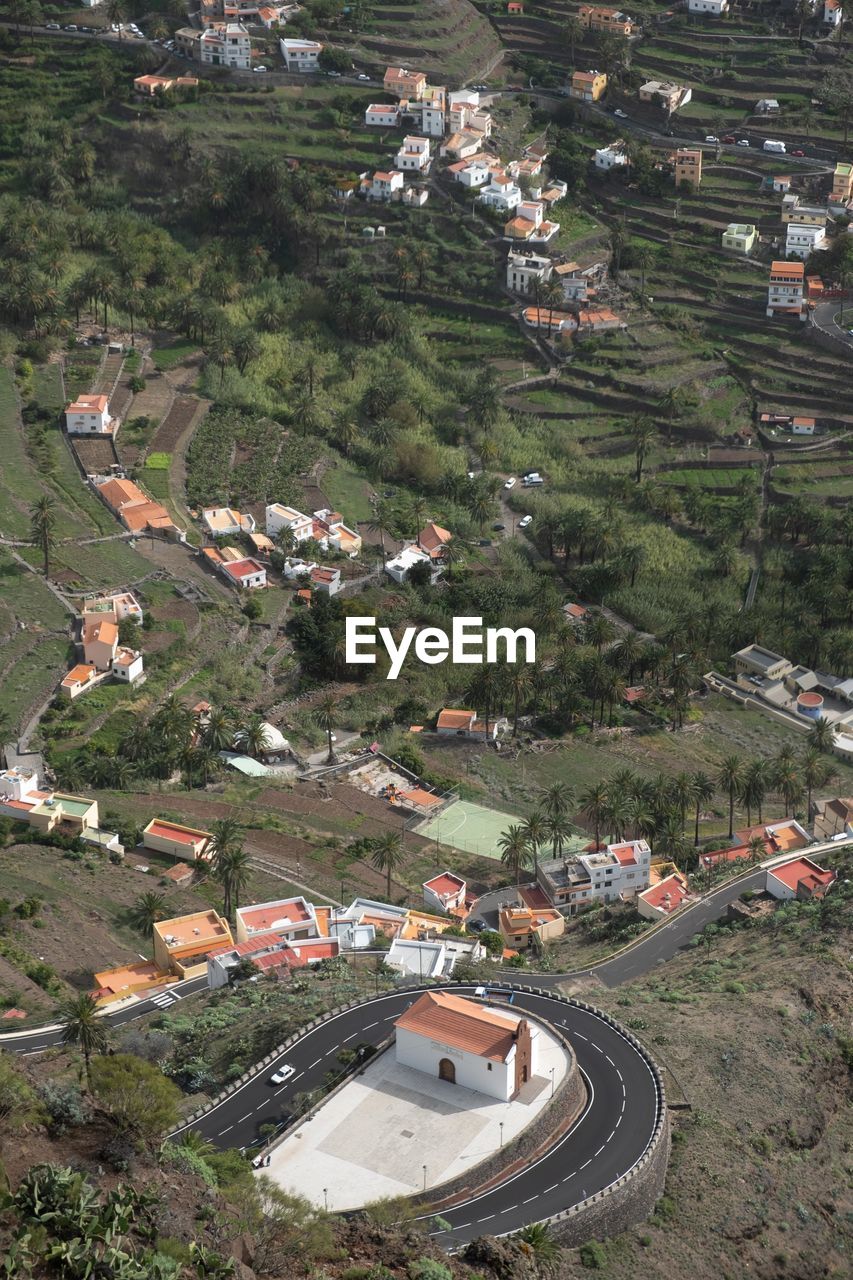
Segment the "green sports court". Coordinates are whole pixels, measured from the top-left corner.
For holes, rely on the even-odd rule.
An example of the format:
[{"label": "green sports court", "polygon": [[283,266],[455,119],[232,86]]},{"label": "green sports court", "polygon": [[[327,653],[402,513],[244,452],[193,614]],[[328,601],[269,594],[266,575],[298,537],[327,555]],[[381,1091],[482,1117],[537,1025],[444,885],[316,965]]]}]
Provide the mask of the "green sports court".
[{"label": "green sports court", "polygon": [[465,800],[456,800],[439,814],[420,823],[413,829],[421,836],[473,854],[499,859],[500,853],[497,842],[509,826],[524,821],[519,816],[487,808]]},{"label": "green sports court", "polygon": [[[501,855],[498,840],[511,825],[523,823],[524,819],[520,816],[485,807],[465,800],[456,800],[435,817],[429,818],[414,826],[413,830],[423,837],[465,852],[499,860]],[[588,837],[579,835],[564,842],[563,851],[566,855],[581,851],[588,841]],[[548,846],[543,846],[540,856],[547,857],[551,852]]]}]

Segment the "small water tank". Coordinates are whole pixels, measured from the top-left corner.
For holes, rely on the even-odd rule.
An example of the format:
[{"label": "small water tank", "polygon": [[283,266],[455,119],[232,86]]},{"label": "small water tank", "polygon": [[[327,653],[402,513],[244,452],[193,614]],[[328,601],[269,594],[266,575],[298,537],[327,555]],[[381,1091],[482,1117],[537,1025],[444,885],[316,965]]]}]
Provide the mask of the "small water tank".
[{"label": "small water tank", "polygon": [[804,692],[799,695],[797,699],[797,709],[798,713],[810,719],[817,720],[821,718],[823,709],[824,699],[822,695],[814,691],[810,692]]},{"label": "small water tank", "polygon": [[363,228],[362,233],[363,237],[371,239],[375,237],[375,229],[371,226],[367,226]]}]

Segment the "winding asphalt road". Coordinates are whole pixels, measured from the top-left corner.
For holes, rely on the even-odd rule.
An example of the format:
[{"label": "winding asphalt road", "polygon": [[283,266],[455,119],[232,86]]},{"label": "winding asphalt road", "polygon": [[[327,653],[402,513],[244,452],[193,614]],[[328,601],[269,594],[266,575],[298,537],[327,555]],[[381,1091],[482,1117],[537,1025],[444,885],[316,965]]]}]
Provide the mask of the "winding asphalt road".
[{"label": "winding asphalt road", "polygon": [[[434,1233],[441,1242],[456,1247],[481,1234],[506,1234],[533,1220],[541,1220],[575,1205],[627,1173],[644,1154],[654,1133],[663,1102],[654,1073],[644,1053],[599,1014],[574,1006],[545,993],[516,992],[512,1008],[536,1014],[568,1033],[590,1093],[585,1110],[566,1135],[541,1158],[496,1187],[441,1213],[450,1228]],[[291,1117],[290,1106],[298,1093],[319,1087],[341,1049],[381,1043],[392,1032],[394,1022],[425,988],[408,989],[381,996],[324,1022],[306,1034],[264,1070],[195,1121],[176,1132],[192,1128],[218,1147],[244,1147],[260,1141],[259,1126],[285,1122]],[[287,1062],[297,1073],[282,1087],[270,1083],[271,1074]],[[449,989],[462,994],[473,994],[473,985],[453,984]]]}]

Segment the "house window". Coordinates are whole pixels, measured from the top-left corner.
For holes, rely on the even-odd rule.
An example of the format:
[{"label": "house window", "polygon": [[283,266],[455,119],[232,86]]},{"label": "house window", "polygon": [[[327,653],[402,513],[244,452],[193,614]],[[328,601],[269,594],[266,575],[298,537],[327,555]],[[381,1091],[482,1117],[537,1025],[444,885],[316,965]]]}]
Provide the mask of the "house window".
[{"label": "house window", "polygon": [[493,1067],[492,1063],[490,1061],[487,1065],[487,1069],[488,1071],[492,1071]]}]

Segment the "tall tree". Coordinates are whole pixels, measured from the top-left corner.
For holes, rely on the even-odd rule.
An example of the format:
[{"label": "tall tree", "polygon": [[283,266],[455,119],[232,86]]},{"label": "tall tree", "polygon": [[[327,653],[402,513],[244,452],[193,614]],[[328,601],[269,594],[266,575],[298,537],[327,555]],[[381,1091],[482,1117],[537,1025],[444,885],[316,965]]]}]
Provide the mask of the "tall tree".
[{"label": "tall tree", "polygon": [[401,835],[396,832],[390,832],[371,841],[371,861],[375,867],[386,875],[386,898],[391,902],[391,889],[392,875],[403,862],[405,855],[405,851]]},{"label": "tall tree", "polygon": [[77,1046],[83,1055],[88,1092],[92,1092],[91,1066],[92,1053],[106,1053],[108,1043],[107,1028],[101,1017],[97,1002],[90,993],[82,993],[64,1002],[60,1007],[59,1016],[61,1028],[61,1044]]},{"label": "tall tree", "polygon": [[606,782],[599,782],[591,785],[579,796],[579,806],[581,814],[593,825],[596,849],[601,846],[601,828],[606,816],[608,801],[608,790]]},{"label": "tall tree", "polygon": [[743,768],[743,763],[740,757],[735,754],[725,757],[720,766],[717,781],[719,786],[728,793],[729,801],[729,819],[728,834],[730,840],[733,836],[734,806],[741,780]]},{"label": "tall tree", "polygon": [[45,495],[35,501],[29,508],[30,520],[31,540],[41,553],[45,578],[49,577],[51,553],[56,544],[56,525],[57,521],[56,504],[52,497]]},{"label": "tall tree", "polygon": [[692,798],[695,808],[694,846],[699,847],[699,826],[702,809],[713,797],[715,793],[715,785],[713,780],[705,773],[698,771],[691,776],[691,790]]},{"label": "tall tree", "polygon": [[166,917],[166,898],[164,894],[152,891],[148,891],[138,896],[128,911],[128,921],[134,929],[146,938],[150,938],[154,924]]},{"label": "tall tree", "polygon": [[337,723],[338,699],[332,694],[328,694],[320,701],[314,711],[314,718],[319,727],[327,734],[328,755],[326,763],[330,765],[334,763],[334,729]]}]

